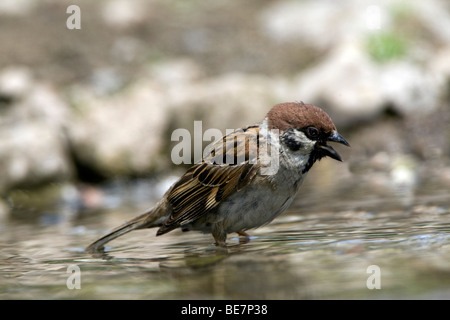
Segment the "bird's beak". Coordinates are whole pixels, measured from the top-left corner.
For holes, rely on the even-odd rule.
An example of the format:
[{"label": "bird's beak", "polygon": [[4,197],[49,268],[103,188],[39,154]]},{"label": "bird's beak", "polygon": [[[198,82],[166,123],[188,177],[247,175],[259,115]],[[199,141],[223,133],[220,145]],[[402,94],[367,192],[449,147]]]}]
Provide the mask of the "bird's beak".
[{"label": "bird's beak", "polygon": [[337,142],[343,144],[347,146],[351,146],[350,145],[346,140],[346,139],[341,136],[337,131],[334,131],[332,135],[327,139],[328,141]]},{"label": "bird's beak", "polygon": [[[342,161],[342,159],[340,155],[330,146],[326,144],[322,144],[318,146],[320,147],[322,151],[325,156],[328,156],[338,161]],[[346,139],[341,136],[337,131],[334,131],[332,135],[328,137],[327,141],[337,142],[343,144],[347,146],[351,146],[350,145],[346,140]]]}]

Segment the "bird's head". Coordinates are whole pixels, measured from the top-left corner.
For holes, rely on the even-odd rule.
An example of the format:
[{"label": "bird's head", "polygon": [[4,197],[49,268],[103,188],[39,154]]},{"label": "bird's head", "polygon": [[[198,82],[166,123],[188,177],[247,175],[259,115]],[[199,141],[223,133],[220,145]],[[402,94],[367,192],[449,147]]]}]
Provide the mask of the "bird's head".
[{"label": "bird's head", "polygon": [[307,172],[315,162],[327,156],[339,161],[343,161],[341,157],[333,147],[327,144],[329,142],[335,142],[349,146],[349,144],[338,132],[333,122],[328,114],[320,108],[310,104],[292,102],[288,103],[282,103],[275,106],[268,112],[267,117],[269,129],[275,129],[279,130],[280,142],[290,152],[308,157],[305,167],[302,171]]}]

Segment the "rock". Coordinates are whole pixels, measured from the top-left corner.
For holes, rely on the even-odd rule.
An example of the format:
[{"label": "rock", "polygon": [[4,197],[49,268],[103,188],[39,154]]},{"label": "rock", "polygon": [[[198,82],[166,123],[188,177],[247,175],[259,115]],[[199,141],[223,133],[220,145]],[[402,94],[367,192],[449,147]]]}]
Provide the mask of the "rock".
[{"label": "rock", "polygon": [[267,77],[234,73],[227,74],[214,78],[204,78],[204,73],[200,66],[187,59],[174,59],[148,68],[147,75],[138,79],[128,87],[108,95],[91,88],[79,87],[71,92],[70,99],[76,110],[67,127],[68,135],[76,161],[105,177],[111,177],[123,175],[145,175],[156,169],[163,170],[172,165],[170,158],[170,149],[176,142],[171,142],[171,134],[175,129],[183,128],[188,130],[194,140],[194,121],[202,121],[201,135],[209,128],[216,128],[226,135],[226,128],[231,130],[245,125],[261,121],[272,104],[278,103],[270,89],[274,81]]},{"label": "rock", "polygon": [[167,105],[160,93],[162,89],[154,83],[147,80],[142,79],[124,90],[109,96],[98,96],[86,88],[72,92],[72,101],[78,110],[71,121],[68,133],[76,160],[107,177],[119,175],[146,174],[157,167],[164,168],[164,159],[161,159],[161,150],[168,119],[167,114]]},{"label": "rock", "polygon": [[34,8],[36,5],[35,1],[29,0],[4,0],[0,2],[0,15],[21,16],[25,16],[29,14]]},{"label": "rock", "polygon": [[2,141],[0,148],[0,174],[2,177],[1,187],[5,189],[18,186],[27,187],[38,185],[45,181],[59,181],[70,176],[71,172],[70,161],[67,157],[65,147],[59,135],[48,128],[46,123],[31,123],[15,124],[13,128],[8,127],[0,129],[0,138]]},{"label": "rock", "polygon": [[123,28],[130,27],[146,20],[146,12],[145,8],[144,1],[139,1],[113,0],[104,3],[101,12],[102,17],[105,23],[110,26],[116,28]]},{"label": "rock", "polygon": [[321,51],[330,49],[350,39],[356,39],[375,29],[390,27],[391,23],[390,11],[393,1],[389,0],[379,0],[375,2],[368,0],[349,0],[337,2],[321,1],[278,1],[271,4],[262,12],[260,20],[262,29],[273,41],[281,43],[292,42],[302,42],[310,49]]},{"label": "rock", "polygon": [[[92,6],[98,29],[87,38],[79,38],[86,48],[78,50],[65,46],[64,42],[50,50],[56,54],[47,60],[60,59],[68,74],[84,66],[90,71],[82,75],[86,88],[74,82],[69,89],[60,84],[61,92],[69,91],[67,101],[50,86],[33,79],[32,69],[15,66],[0,71],[0,175],[0,191],[15,186],[71,178],[74,172],[73,162],[106,177],[125,175],[146,175],[155,170],[162,170],[170,166],[170,135],[175,128],[186,128],[192,133],[194,121],[202,120],[202,130],[216,128],[222,132],[260,121],[273,104],[288,101],[303,101],[319,105],[328,111],[339,128],[353,127],[357,133],[362,120],[370,132],[362,139],[356,134],[352,141],[353,158],[363,159],[378,154],[374,161],[381,165],[384,152],[412,153],[422,160],[448,156],[448,121],[438,112],[445,111],[450,75],[449,12],[444,1],[362,0],[344,0],[338,4],[327,1],[297,1],[281,0],[263,5],[254,17],[239,11],[238,28],[245,28],[237,39],[229,36],[222,44],[227,50],[213,45],[215,35],[228,36],[234,29],[222,30],[228,20],[217,21],[211,15],[200,13],[195,5],[172,6],[159,2],[113,0]],[[367,42],[379,32],[389,40],[401,39],[404,46],[397,53],[376,57]],[[0,15],[7,15],[24,5],[25,11],[49,9],[25,0],[0,4]],[[35,64],[43,59],[34,55],[17,56],[37,68],[41,77],[49,76],[47,70]],[[391,124],[377,122],[387,109],[399,115]],[[219,6],[201,5],[208,13],[221,7],[227,14],[238,7],[226,4]],[[166,29],[164,17],[152,18],[162,11],[175,23]],[[105,26],[118,32],[114,40],[105,36]],[[201,20],[173,19],[189,12]],[[235,51],[248,39],[252,39],[248,49]],[[96,50],[91,41],[97,42],[110,50]],[[232,67],[213,68],[222,61],[229,61],[223,65]],[[235,70],[254,70],[253,74]],[[167,36],[163,42],[160,30]],[[52,28],[44,24],[40,30]],[[358,145],[363,149],[357,157]],[[257,67],[270,64],[271,68]]]},{"label": "rock", "polygon": [[359,44],[353,41],[349,41],[339,46],[330,52],[328,56],[320,64],[313,67],[300,74],[297,78],[297,84],[295,90],[301,99],[310,102],[315,103],[329,109],[330,114],[337,126],[346,126],[354,124],[362,120],[372,118],[380,113],[383,108],[384,101],[382,89],[379,84],[379,71],[377,67],[364,52],[359,46]]},{"label": "rock", "polygon": [[[315,52],[322,57],[322,52],[327,54],[318,63],[303,70],[294,79],[291,87],[299,99],[322,105],[328,110],[338,126],[357,124],[362,120],[373,120],[388,107],[399,114],[406,115],[417,112],[424,114],[433,112],[440,103],[447,90],[449,76],[448,49],[450,13],[441,1],[412,1],[407,4],[402,1],[366,1],[346,0],[336,4],[323,1],[279,1],[270,5],[262,12],[260,21],[263,30],[272,40],[281,44],[294,41],[304,43],[306,50]],[[395,40],[401,41],[401,45],[392,49]]]},{"label": "rock", "polygon": [[29,90],[31,90],[32,81],[32,77],[30,72],[27,68],[23,67],[10,67],[2,71],[0,75],[0,96],[1,96],[9,100],[16,100],[25,95],[26,95]]},{"label": "rock", "polygon": [[[16,98],[3,108],[0,120],[0,170],[0,193],[14,187],[30,187],[50,181],[60,181],[72,177],[72,163],[67,152],[67,140],[63,133],[63,128],[68,115],[68,107],[51,86],[34,82],[27,72],[16,72],[13,83],[9,86],[1,85],[2,94],[6,94]],[[1,73],[0,78],[5,80],[5,73]],[[11,75],[11,70],[7,70],[6,75]]]},{"label": "rock", "polygon": [[93,72],[90,78],[90,86],[95,93],[99,95],[104,95],[116,92],[123,86],[123,80],[117,71],[111,68],[105,68],[103,69],[98,69]]},{"label": "rock", "polygon": [[441,94],[439,81],[432,75],[430,71],[424,69],[412,63],[400,61],[381,66],[380,78],[378,84],[381,90],[381,97],[383,100],[383,105],[390,105],[394,110],[400,114],[407,116],[411,115],[415,113],[426,114],[435,110],[440,102],[440,94]]},{"label": "rock", "polygon": [[[179,128],[184,128],[191,129],[195,120],[202,120],[203,130],[214,128],[220,129],[224,135],[227,129],[234,129],[261,121],[272,105],[280,102],[275,96],[271,89],[272,81],[270,78],[258,75],[249,75],[241,73],[229,73],[210,79],[205,79],[188,84],[175,90],[169,90],[168,96],[171,106],[173,121],[173,127],[170,129]],[[179,114],[183,114],[182,118]]]},{"label": "rock", "polygon": [[414,14],[418,19],[422,25],[426,27],[436,40],[447,45],[450,41],[450,11],[447,2],[443,1],[415,1],[412,7],[414,10]]},{"label": "rock", "polygon": [[431,113],[439,106],[446,82],[433,71],[408,61],[395,61],[384,64],[377,64],[354,42],[347,42],[331,51],[329,55],[319,64],[299,74],[293,88],[305,101],[311,101],[327,108],[337,126],[347,126],[356,124],[362,120],[373,120],[389,107],[400,115],[409,116],[416,113],[425,114]]},{"label": "rock", "polygon": [[194,82],[201,80],[204,76],[205,73],[201,66],[190,59],[184,58],[174,59],[159,62],[148,67],[149,78],[168,89],[176,88],[177,89],[181,86],[188,86]]},{"label": "rock", "polygon": [[[341,11],[340,6],[331,5],[324,5],[319,1],[304,1],[300,2],[294,1],[277,1],[262,12],[260,21],[261,21],[262,30],[273,40],[278,42],[299,41],[304,41],[310,45],[317,48],[330,47],[330,42],[335,41],[335,37],[324,37],[323,35],[328,33],[333,22],[337,14]],[[336,32],[335,25],[332,30]]]},{"label": "rock", "polygon": [[442,98],[450,98],[450,94],[448,92],[448,85],[450,81],[450,43],[446,46],[444,46],[436,50],[432,59],[429,59],[428,64],[428,71],[430,72],[430,76],[436,81],[437,85],[435,89],[441,94]]}]

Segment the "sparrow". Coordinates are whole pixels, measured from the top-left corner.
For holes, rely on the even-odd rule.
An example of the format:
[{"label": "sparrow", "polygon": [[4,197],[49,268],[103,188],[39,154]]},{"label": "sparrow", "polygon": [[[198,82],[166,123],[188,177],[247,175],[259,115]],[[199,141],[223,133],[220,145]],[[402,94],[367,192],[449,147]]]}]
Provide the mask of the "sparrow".
[{"label": "sparrow", "polygon": [[342,161],[341,156],[326,142],[335,142],[348,146],[350,145],[338,132],[329,115],[319,107],[301,102],[288,102],[275,105],[260,124],[253,125],[238,129],[212,143],[204,152],[202,160],[196,163],[170,187],[159,202],[151,209],[118,227],[88,246],[86,250],[92,252],[103,250],[106,243],[133,230],[158,227],[157,237],[178,228],[184,231],[194,230],[212,234],[217,246],[226,246],[227,234],[234,233],[249,239],[246,231],[268,224],[288,208],[296,196],[303,181],[315,162],[327,156],[338,161]]}]

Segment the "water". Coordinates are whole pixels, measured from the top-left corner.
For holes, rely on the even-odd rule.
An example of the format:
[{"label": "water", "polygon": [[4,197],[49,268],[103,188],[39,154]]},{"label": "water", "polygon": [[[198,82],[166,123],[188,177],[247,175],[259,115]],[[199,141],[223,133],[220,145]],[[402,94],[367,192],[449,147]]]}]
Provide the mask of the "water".
[{"label": "water", "polygon": [[[271,224],[250,232],[252,237],[249,243],[240,243],[237,236],[230,235],[228,249],[214,247],[212,236],[193,232],[175,231],[160,237],[154,237],[156,230],[139,230],[110,242],[104,256],[95,257],[84,252],[84,247],[109,229],[134,216],[135,211],[128,208],[105,209],[100,212],[85,212],[74,217],[57,218],[51,213],[43,214],[37,219],[6,219],[1,223],[0,244],[0,299],[346,299],[450,299],[450,214],[447,194],[419,197],[407,208],[391,205],[382,200],[367,202],[364,210],[361,201],[342,200],[331,205],[324,205],[322,200],[307,205],[299,199],[289,211]],[[71,268],[79,272],[72,273]]]}]

